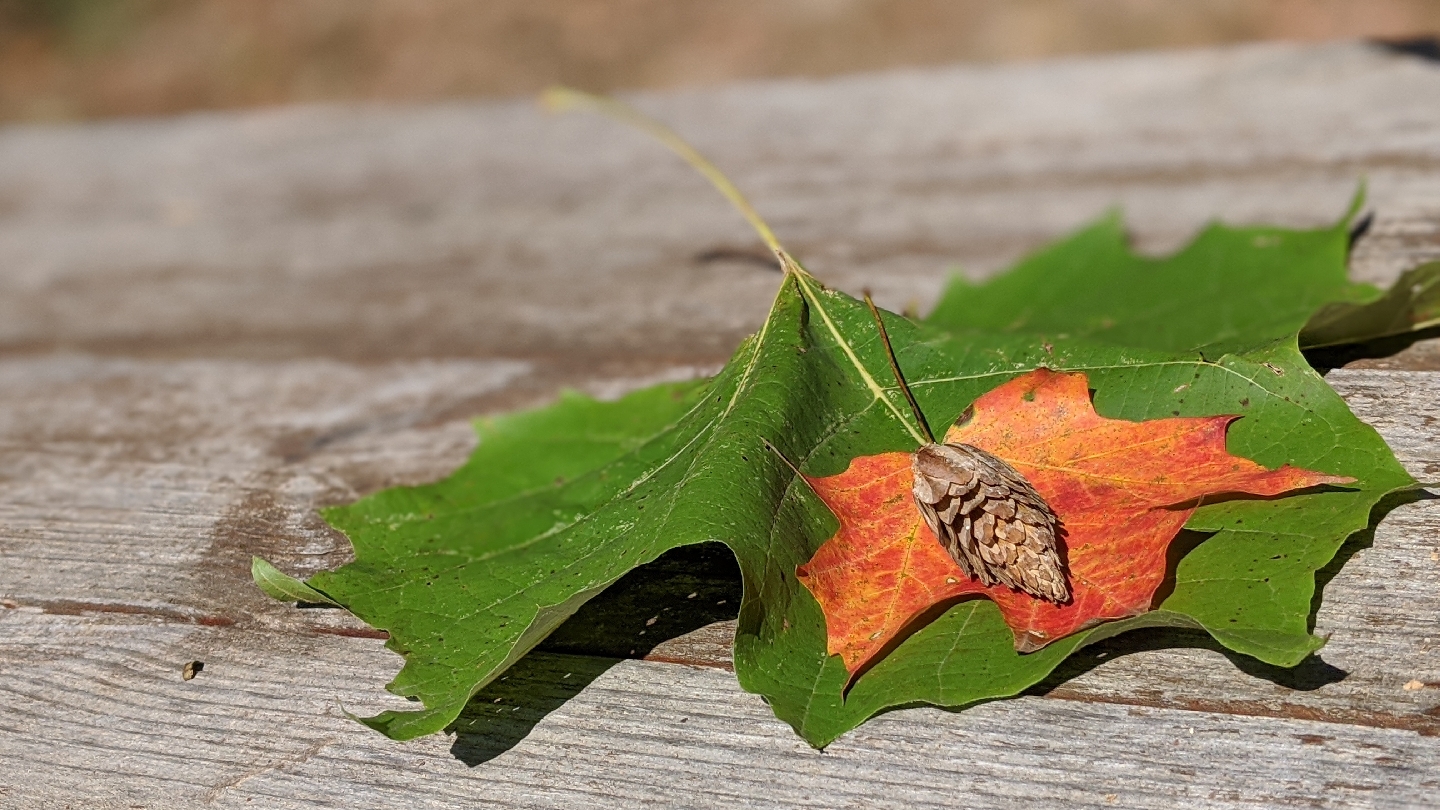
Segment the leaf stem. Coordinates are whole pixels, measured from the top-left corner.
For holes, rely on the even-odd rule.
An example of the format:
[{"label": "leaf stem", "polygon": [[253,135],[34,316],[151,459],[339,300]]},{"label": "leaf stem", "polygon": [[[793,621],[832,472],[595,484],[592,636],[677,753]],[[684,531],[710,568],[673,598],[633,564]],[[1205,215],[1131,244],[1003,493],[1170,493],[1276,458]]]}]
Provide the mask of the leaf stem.
[{"label": "leaf stem", "polygon": [[769,249],[775,253],[785,273],[808,274],[785,250],[771,229],[743,194],[723,172],[668,126],[613,98],[592,94],[562,86],[555,86],[545,90],[541,97],[541,103],[546,109],[557,112],[578,108],[589,108],[649,134],[674,152],[707,179],[749,223]]},{"label": "leaf stem", "polygon": [[[908,422],[866,368],[829,314],[820,295],[824,287],[785,250],[768,225],[729,178],[672,129],[618,100],[565,87],[556,86],[546,90],[539,99],[545,108],[556,112],[586,107],[651,135],[701,173],[737,210],[750,224],[768,247],[774,252],[786,277],[794,279],[802,295],[822,320],[869,390],[905,428],[917,442],[924,443],[929,430],[922,417],[919,422],[924,435]],[[901,386],[907,398],[911,395],[902,381]]]},{"label": "leaf stem", "polygon": [[905,397],[928,443],[936,444],[934,435],[901,371],[887,331],[879,311],[872,299],[869,289],[863,291],[863,298],[878,328],[890,366],[901,391]]}]

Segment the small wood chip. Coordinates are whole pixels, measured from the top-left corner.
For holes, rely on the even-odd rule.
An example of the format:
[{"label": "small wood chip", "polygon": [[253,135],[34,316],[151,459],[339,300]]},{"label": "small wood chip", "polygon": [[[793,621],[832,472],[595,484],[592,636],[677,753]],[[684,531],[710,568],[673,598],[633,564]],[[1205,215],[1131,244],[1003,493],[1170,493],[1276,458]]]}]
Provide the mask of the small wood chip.
[{"label": "small wood chip", "polygon": [[1417,691],[1422,689],[1426,686],[1421,680],[1412,679],[1403,685],[1403,689],[1406,691]]}]

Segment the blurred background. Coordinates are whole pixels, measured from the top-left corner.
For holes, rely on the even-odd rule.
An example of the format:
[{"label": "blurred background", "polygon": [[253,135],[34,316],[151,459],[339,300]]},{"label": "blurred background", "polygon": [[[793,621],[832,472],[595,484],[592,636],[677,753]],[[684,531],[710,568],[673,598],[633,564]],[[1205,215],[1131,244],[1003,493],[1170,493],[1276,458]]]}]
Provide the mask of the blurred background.
[{"label": "blurred background", "polygon": [[1433,0],[838,0],[0,0],[0,121],[47,121],[166,113],[319,100],[418,100],[527,94],[557,80],[593,90],[666,87],[766,76],[806,76],[962,61],[992,62],[1081,53],[1181,47],[1268,39],[1315,40],[1354,38],[1413,40],[1440,32],[1440,2]]}]

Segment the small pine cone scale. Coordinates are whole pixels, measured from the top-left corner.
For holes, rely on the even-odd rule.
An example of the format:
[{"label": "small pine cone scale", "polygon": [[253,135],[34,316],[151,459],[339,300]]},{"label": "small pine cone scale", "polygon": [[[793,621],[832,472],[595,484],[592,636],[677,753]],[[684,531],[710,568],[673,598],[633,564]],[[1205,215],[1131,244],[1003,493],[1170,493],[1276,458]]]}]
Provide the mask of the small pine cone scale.
[{"label": "small pine cone scale", "polygon": [[1071,598],[1056,546],[1057,519],[1051,509],[1021,474],[998,457],[970,445],[957,444],[925,444],[913,457],[913,496],[924,519],[949,554],[965,572],[985,585],[1003,584],[1036,597],[1061,604]]}]

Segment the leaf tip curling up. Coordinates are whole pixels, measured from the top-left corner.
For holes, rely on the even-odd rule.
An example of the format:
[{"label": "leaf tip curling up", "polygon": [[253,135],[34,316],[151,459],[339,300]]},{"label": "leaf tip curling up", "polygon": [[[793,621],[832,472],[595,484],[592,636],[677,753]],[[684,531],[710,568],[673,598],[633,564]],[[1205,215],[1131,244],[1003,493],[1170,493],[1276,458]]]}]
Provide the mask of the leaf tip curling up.
[{"label": "leaf tip curling up", "polygon": [[252,556],[252,579],[259,588],[270,597],[281,601],[331,605],[337,607],[342,606],[322,592],[300,580],[282,572],[272,564],[258,556]]}]

